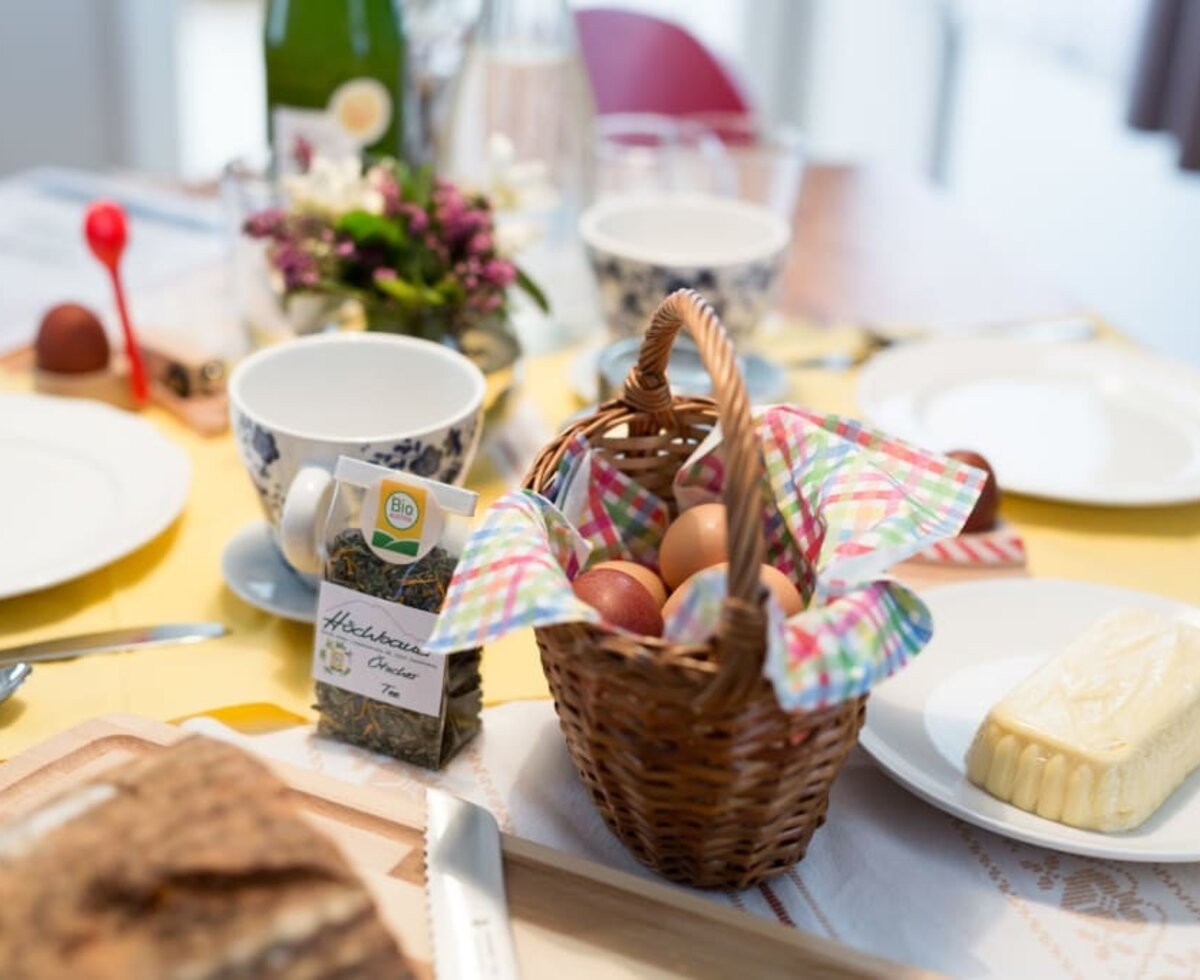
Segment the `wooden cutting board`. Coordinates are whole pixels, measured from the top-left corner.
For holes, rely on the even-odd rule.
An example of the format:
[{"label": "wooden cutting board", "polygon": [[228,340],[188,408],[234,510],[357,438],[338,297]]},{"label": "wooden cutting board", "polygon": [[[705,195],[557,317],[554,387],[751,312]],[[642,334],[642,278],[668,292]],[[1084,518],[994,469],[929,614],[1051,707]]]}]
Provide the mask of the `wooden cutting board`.
[{"label": "wooden cutting board", "polygon": [[[527,978],[612,976],[881,977],[929,976],[809,934],[775,924],[680,891],[503,834],[506,886],[521,972]],[[423,976],[433,976],[424,897],[423,811],[418,801],[338,781],[322,775],[264,760],[290,786],[303,813],[340,846],[377,898],[383,916]],[[172,726],[133,716],[111,716],[91,720],[33,748],[0,767],[0,822],[6,822],[112,767],[145,755],[188,735]]]}]

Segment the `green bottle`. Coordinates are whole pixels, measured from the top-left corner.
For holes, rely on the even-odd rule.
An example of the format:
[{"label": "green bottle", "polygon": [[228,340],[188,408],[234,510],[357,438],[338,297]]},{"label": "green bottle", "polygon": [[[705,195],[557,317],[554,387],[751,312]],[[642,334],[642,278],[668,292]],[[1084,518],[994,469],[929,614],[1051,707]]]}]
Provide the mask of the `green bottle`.
[{"label": "green bottle", "polygon": [[272,145],[284,168],[293,168],[312,153],[335,158],[356,154],[404,156],[406,77],[406,49],[400,0],[270,0],[265,21],[264,39],[269,130]]}]

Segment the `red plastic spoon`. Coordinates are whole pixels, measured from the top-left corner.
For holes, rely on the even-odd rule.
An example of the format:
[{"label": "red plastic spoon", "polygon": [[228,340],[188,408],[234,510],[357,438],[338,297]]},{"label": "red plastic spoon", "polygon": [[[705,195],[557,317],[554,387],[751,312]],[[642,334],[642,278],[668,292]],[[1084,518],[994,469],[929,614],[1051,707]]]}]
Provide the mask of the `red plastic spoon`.
[{"label": "red plastic spoon", "polygon": [[130,368],[131,387],[135,402],[141,406],[148,401],[148,386],[146,373],[140,350],[132,329],[119,270],[119,263],[127,242],[127,223],[125,213],[119,205],[106,201],[96,201],[87,208],[84,225],[85,236],[90,250],[107,269],[110,275],[123,331]]}]

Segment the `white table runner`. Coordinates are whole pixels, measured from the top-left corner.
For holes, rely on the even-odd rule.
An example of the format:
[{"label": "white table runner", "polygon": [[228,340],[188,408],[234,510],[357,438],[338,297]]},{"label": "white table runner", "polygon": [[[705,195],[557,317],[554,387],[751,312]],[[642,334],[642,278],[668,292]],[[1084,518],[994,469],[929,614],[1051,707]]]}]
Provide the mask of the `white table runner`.
[{"label": "white table runner", "polygon": [[[1200,977],[1200,865],[1134,865],[1064,855],[1000,838],[932,809],[890,781],[863,752],[856,749],[835,785],[827,824],[816,833],[806,858],[788,873],[742,893],[703,893],[715,900],[896,960],[958,976]],[[643,876],[652,875],[627,854],[590,804],[571,767],[550,701],[512,703],[485,711],[484,734],[442,773],[428,772],[314,736],[311,727],[252,737],[241,736],[209,719],[194,719],[184,727],[235,741],[265,755],[352,782],[415,796],[426,785],[438,785],[489,808],[508,832]]]}]

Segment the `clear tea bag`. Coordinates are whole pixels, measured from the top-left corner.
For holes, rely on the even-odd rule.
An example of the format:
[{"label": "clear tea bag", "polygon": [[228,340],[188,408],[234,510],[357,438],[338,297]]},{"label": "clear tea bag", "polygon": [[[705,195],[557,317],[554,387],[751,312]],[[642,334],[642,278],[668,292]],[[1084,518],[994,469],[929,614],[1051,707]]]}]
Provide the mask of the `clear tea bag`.
[{"label": "clear tea bag", "polygon": [[320,733],[429,768],[440,768],[481,729],[480,648],[442,656],[425,653],[421,646],[431,633],[468,534],[477,499],[476,493],[343,456],[335,469],[336,486],[327,521],[324,546],[324,574],[319,594],[313,665]]}]

